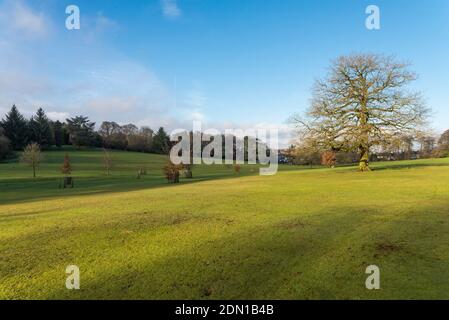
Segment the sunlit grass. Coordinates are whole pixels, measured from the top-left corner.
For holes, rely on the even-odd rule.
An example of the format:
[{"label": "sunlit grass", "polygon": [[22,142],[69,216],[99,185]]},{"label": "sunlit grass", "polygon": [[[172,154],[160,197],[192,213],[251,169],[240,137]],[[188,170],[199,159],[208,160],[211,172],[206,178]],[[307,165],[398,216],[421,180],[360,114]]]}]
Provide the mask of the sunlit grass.
[{"label": "sunlit grass", "polygon": [[[226,166],[195,167],[193,181],[183,180],[180,185],[169,185],[163,179],[161,168],[166,159],[162,156],[120,152],[114,153],[115,166],[110,177],[105,176],[101,161],[101,152],[70,150],[75,179],[75,189],[58,189],[59,170],[64,152],[49,152],[35,182],[31,178],[31,170],[17,163],[0,164],[0,298],[125,299],[225,299],[229,298],[256,299],[312,299],[449,298],[449,159],[427,160],[377,164],[375,172],[360,174],[351,167],[308,170],[297,167],[282,167],[277,176],[258,176],[256,168],[243,166],[241,175]],[[65,288],[65,267],[71,264],[79,265],[81,272],[81,291],[70,291]],[[381,269],[381,290],[371,292],[365,288],[365,268],[373,263]],[[147,167],[148,175],[136,180],[135,171],[142,165]]]}]

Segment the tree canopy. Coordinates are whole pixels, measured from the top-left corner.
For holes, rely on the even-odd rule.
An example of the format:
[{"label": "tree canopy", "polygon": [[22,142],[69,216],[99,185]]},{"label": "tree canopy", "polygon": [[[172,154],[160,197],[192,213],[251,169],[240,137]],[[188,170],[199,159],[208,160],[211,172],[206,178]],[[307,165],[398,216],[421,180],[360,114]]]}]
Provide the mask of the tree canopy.
[{"label": "tree canopy", "polygon": [[95,123],[90,121],[88,117],[82,116],[78,116],[68,119],[66,119],[69,133],[70,135],[70,140],[74,145],[78,147],[83,146],[87,146],[91,145],[94,138],[94,133]]},{"label": "tree canopy", "polygon": [[296,124],[303,139],[312,139],[325,150],[338,151],[358,151],[360,159],[360,171],[369,171],[369,155],[372,147],[390,143],[393,137],[406,135],[413,136],[425,125],[429,110],[426,106],[420,93],[410,91],[405,88],[416,79],[417,75],[409,70],[409,64],[396,61],[393,57],[371,54],[342,56],[332,63],[328,76],[324,79],[316,81],[310,106],[305,115],[295,115],[292,120]]}]

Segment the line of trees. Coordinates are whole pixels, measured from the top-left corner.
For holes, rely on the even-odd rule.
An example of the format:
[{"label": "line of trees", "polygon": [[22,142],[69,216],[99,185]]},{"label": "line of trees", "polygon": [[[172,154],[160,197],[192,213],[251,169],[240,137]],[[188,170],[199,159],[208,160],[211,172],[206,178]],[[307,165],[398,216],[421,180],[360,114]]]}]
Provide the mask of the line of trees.
[{"label": "line of trees", "polygon": [[[85,147],[90,147],[161,154],[168,154],[175,143],[170,138],[162,126],[155,132],[150,128],[145,126],[140,128],[133,124],[120,125],[116,122],[104,121],[96,131],[95,123],[85,116],[76,116],[68,119],[64,122],[50,120],[40,107],[34,116],[27,120],[19,111],[15,104],[0,122],[0,159],[4,158],[16,151],[21,151],[30,144],[35,143],[44,151],[53,146],[72,145],[78,148]],[[239,150],[237,141],[241,139],[233,136],[233,152],[234,160],[237,153],[243,151],[245,161],[248,160],[248,137],[244,137],[242,142],[243,150]],[[201,152],[210,142],[205,140],[212,140],[216,138],[200,132],[190,132],[190,139],[192,144],[194,135],[198,135],[201,142]],[[222,156],[225,157],[225,142],[227,138],[223,133],[221,137],[222,145]],[[215,156],[212,151],[210,156]],[[262,142],[258,140],[259,146]]]},{"label": "line of trees", "polygon": [[[429,134],[422,134],[415,137],[406,135],[392,138],[388,143],[373,149],[369,157],[369,161],[384,161],[405,160],[449,157],[449,130],[446,130],[440,137]],[[305,139],[283,151],[283,155],[287,158],[287,162],[291,164],[304,165],[308,165],[312,166],[321,164],[328,165],[329,161],[324,161],[323,158],[333,158],[335,164],[351,164],[359,161],[359,154],[355,151],[340,151],[336,150],[332,151],[319,145],[312,139]],[[329,154],[332,153],[333,157]]]},{"label": "line of trees", "polygon": [[44,150],[53,146],[60,147],[63,145],[73,145],[79,148],[84,146],[89,147],[101,147],[113,149],[155,153],[162,154],[167,154],[172,146],[168,135],[162,126],[155,134],[149,127],[143,127],[139,128],[133,124],[129,124],[121,126],[114,122],[104,121],[97,132],[95,128],[95,123],[85,116],[77,116],[72,118],[68,118],[65,122],[53,121],[48,118],[42,108],[38,109],[35,115],[28,119],[23,116],[14,104],[11,109],[0,122],[0,159],[3,159],[14,153],[12,151],[21,151],[28,145],[34,143],[38,145]]}]

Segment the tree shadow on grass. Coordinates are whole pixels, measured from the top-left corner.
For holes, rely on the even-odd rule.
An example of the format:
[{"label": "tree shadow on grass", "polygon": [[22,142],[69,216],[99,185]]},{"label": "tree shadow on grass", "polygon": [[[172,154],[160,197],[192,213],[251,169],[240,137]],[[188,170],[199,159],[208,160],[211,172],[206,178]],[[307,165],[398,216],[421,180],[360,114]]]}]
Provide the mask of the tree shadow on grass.
[{"label": "tree shadow on grass", "polygon": [[[140,259],[142,254],[149,254],[141,247],[136,247],[126,260],[127,267],[101,270],[94,279],[85,280],[82,292],[70,292],[62,288],[48,293],[48,298],[83,299],[99,298],[104,299],[361,299],[443,297],[449,288],[448,284],[440,284],[436,293],[423,291],[408,278],[412,272],[418,284],[426,282],[429,274],[417,268],[416,260],[434,247],[435,243],[424,243],[422,247],[415,247],[416,239],[415,234],[423,235],[430,226],[424,219],[411,230],[408,216],[377,225],[376,217],[384,212],[370,208],[361,212],[352,207],[339,207],[315,216],[299,217],[265,225],[251,225],[241,231],[232,230],[215,240],[205,239],[146,264],[132,264],[134,257]],[[375,264],[385,271],[382,291],[370,291],[365,288],[366,266]],[[445,231],[448,227],[431,223],[437,233]],[[443,262],[439,261],[435,270],[440,272]],[[443,207],[430,209],[444,214]],[[436,277],[441,280],[442,274],[438,273]],[[117,247],[110,250],[124,250]],[[407,245],[414,239],[414,244]],[[179,241],[173,241],[174,246]]]},{"label": "tree shadow on grass", "polygon": [[375,164],[372,167],[373,171],[392,170],[413,169],[417,168],[434,167],[445,167],[449,166],[449,163],[422,163],[418,162],[414,163],[413,162],[409,162],[407,163],[393,163],[389,164],[385,163],[379,165]]},{"label": "tree shadow on grass", "polygon": [[[391,213],[388,208],[329,207],[308,216],[303,213],[266,223],[250,221],[243,227],[221,217],[194,217],[186,212],[181,219],[162,214],[156,217],[146,217],[147,221],[133,221],[131,226],[117,222],[113,237],[109,239],[112,225],[105,225],[100,221],[86,229],[84,227],[49,230],[15,239],[14,243],[25,243],[26,252],[17,250],[10,241],[11,251],[2,273],[13,277],[44,273],[58,269],[56,285],[47,283],[39,298],[62,299],[323,299],[448,298],[449,283],[441,281],[449,276],[446,261],[438,252],[449,252],[448,238],[447,201],[437,205],[413,207],[405,214],[397,213],[387,221],[382,217]],[[65,275],[63,271],[68,262],[81,264],[82,291],[70,291],[64,288]],[[365,288],[365,268],[373,263],[381,268],[382,290],[370,291]],[[144,233],[155,226],[163,227],[155,236],[154,241],[141,240],[139,233],[124,235],[121,228],[134,229]],[[75,251],[71,246],[78,236],[87,231],[96,242]],[[25,285],[21,285],[27,292],[17,291],[8,293],[10,297],[23,298],[23,294],[34,296]],[[197,229],[211,229],[205,235],[195,235]],[[107,238],[100,250],[96,247],[98,239]],[[220,234],[214,234],[215,226],[225,224]],[[49,241],[58,245],[50,247],[58,252],[48,252]],[[162,251],[153,254],[152,248],[156,249],[160,242]],[[173,237],[165,242],[164,238],[169,234]],[[181,238],[186,234],[192,239]]]},{"label": "tree shadow on grass", "polygon": [[230,173],[225,174],[224,173],[206,173],[196,176],[192,179],[185,179],[181,178],[181,184],[169,184],[164,178],[157,176],[144,177],[140,179],[132,178],[128,176],[94,177],[74,177],[75,187],[63,189],[59,187],[61,183],[61,178],[39,178],[34,180],[30,179],[2,179],[0,187],[0,205],[17,204],[31,202],[38,200],[49,200],[57,198],[67,198],[75,196],[100,195],[98,194],[116,193],[128,191],[135,191],[154,188],[171,187],[207,181],[225,179],[232,179],[257,175],[252,172],[246,172],[238,174]]},{"label": "tree shadow on grass", "polygon": [[[281,285],[286,282],[275,280],[296,268],[297,263],[307,265],[312,262],[306,260],[315,251],[318,255],[326,253],[338,237],[349,230],[344,228],[326,236],[327,244],[313,239],[314,230],[329,229],[333,225],[345,225],[346,214],[316,225],[307,223],[298,227],[285,229],[284,224],[267,225],[263,226],[251,225],[243,230],[236,232],[231,224],[228,228],[230,234],[224,233],[217,239],[213,237],[205,237],[189,243],[187,248],[181,239],[173,239],[172,244],[181,248],[154,260],[150,256],[146,259],[153,262],[143,265],[136,261],[136,266],[132,265],[133,258],[139,259],[150,252],[142,246],[137,246],[133,252],[129,252],[127,259],[123,261],[123,268],[101,269],[96,272],[97,277],[90,279],[83,278],[83,292],[70,292],[62,287],[58,290],[48,292],[48,298],[87,299],[95,298],[110,299],[167,299],[266,298]],[[57,242],[68,236],[61,229],[57,235],[53,229],[50,234],[26,236],[16,242],[32,243],[37,245],[49,238]],[[78,262],[84,271],[96,267],[73,254],[68,254],[65,259]],[[59,256],[52,252],[52,258],[39,262],[50,268],[64,269],[54,266],[60,262]],[[115,252],[123,252],[125,245],[111,241],[109,256],[116,256]],[[31,254],[36,255],[36,264],[41,260],[38,256],[43,256],[42,252],[31,250]],[[98,230],[88,230],[93,234],[100,233],[105,226],[97,226]],[[109,263],[100,254],[102,268]],[[199,219],[198,224],[204,224],[204,228],[212,227]],[[20,269],[16,269],[15,273],[20,273]],[[212,223],[223,223],[217,220]]]}]

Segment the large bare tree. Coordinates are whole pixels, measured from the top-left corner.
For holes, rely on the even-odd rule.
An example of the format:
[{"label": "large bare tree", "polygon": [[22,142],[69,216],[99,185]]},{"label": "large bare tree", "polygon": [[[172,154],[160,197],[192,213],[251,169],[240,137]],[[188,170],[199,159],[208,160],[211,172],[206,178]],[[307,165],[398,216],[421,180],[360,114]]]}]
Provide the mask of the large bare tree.
[{"label": "large bare tree", "polygon": [[409,70],[409,64],[395,61],[394,57],[371,54],[360,54],[362,55],[343,56],[334,61],[326,79],[316,81],[310,107],[304,116],[293,116],[293,122],[297,124],[303,137],[309,139],[313,139],[324,149],[336,151],[358,151],[360,158],[359,167],[361,171],[369,171],[369,156],[371,147],[387,144],[393,137],[399,135],[411,135],[425,125],[429,111],[419,93],[407,90],[407,86],[412,82],[417,79],[417,75]]}]

